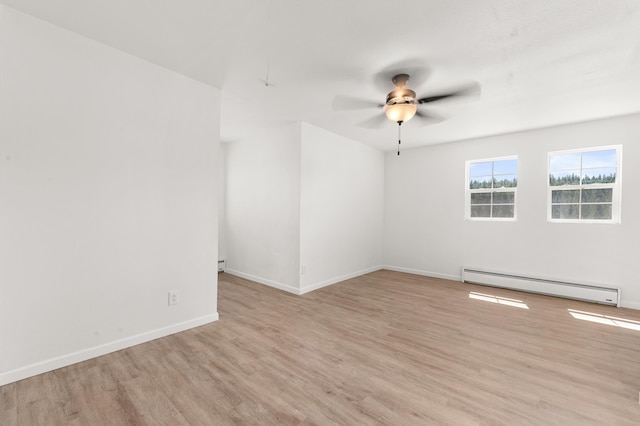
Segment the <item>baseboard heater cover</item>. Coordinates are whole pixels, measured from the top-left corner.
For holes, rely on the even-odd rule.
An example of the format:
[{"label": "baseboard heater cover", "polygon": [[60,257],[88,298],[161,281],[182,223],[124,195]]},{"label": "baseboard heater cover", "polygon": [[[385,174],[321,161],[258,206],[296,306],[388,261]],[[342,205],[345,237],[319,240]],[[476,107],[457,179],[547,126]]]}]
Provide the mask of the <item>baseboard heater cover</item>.
[{"label": "baseboard heater cover", "polygon": [[616,306],[620,307],[620,289],[603,287],[592,285],[576,283],[517,275],[506,273],[488,271],[483,269],[464,267],[462,270],[462,281],[468,283],[484,285],[516,290],[547,295]]}]

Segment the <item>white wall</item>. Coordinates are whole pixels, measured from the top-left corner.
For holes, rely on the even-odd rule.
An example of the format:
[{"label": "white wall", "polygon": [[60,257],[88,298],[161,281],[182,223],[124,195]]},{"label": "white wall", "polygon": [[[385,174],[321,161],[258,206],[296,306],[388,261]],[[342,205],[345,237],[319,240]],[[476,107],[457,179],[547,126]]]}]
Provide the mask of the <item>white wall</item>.
[{"label": "white wall", "polygon": [[227,272],[238,275],[297,294],[299,285],[300,206],[300,123],[267,130],[262,134],[229,144],[226,148],[226,234]]},{"label": "white wall", "polygon": [[378,150],[311,125],[302,122],[300,235],[300,260],[303,273],[300,278],[302,292],[308,291],[377,269],[382,265],[382,244],[384,189],[384,154]]},{"label": "white wall", "polygon": [[[217,159],[220,91],[2,6],[0,9],[0,385],[217,319],[217,196]],[[180,304],[169,307],[167,301],[168,290],[179,290]]]},{"label": "white wall", "polygon": [[[392,268],[459,280],[462,266],[480,267],[532,275],[611,285],[622,288],[622,305],[640,309],[640,286],[635,269],[639,255],[640,224],[637,219],[640,215],[640,145],[637,138],[640,133],[640,114],[612,119],[517,133],[405,151],[399,157],[392,153],[386,155],[384,262]],[[546,217],[547,152],[613,144],[623,144],[622,195],[622,223],[617,225],[548,223]],[[518,154],[519,160],[517,222],[485,222],[464,220],[465,183],[465,160],[479,159]]]}]

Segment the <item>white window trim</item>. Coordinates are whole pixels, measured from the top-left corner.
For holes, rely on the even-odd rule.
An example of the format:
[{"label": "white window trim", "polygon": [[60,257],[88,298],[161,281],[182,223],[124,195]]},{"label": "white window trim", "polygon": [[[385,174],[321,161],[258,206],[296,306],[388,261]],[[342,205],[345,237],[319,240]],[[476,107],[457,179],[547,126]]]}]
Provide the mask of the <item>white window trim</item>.
[{"label": "white window trim", "polygon": [[[502,161],[503,160],[518,160],[518,155],[512,155],[510,156],[496,157],[481,159],[467,160],[465,163],[465,220],[476,221],[507,222],[513,222],[517,220],[517,186],[514,188],[508,188],[498,189],[494,188],[486,189],[477,189],[473,190],[469,188],[470,176],[469,177],[470,165],[474,163]],[[494,192],[514,192],[514,217],[510,218],[478,217],[471,217],[471,193],[491,193]],[[519,179],[519,163],[518,165],[518,181]]]},{"label": "white window trim", "polygon": [[[553,223],[568,223],[591,224],[621,224],[621,203],[622,181],[622,145],[610,145],[603,146],[548,152],[547,157],[547,221]],[[615,149],[617,166],[616,175],[616,182],[612,184],[608,184],[568,185],[564,187],[552,187],[549,181],[549,177],[551,173],[550,166],[550,157],[553,155],[558,155],[574,153],[579,153],[608,150]],[[563,190],[597,189],[600,188],[613,188],[612,209],[612,219],[608,220],[600,219],[556,219],[552,218],[552,190]]]}]

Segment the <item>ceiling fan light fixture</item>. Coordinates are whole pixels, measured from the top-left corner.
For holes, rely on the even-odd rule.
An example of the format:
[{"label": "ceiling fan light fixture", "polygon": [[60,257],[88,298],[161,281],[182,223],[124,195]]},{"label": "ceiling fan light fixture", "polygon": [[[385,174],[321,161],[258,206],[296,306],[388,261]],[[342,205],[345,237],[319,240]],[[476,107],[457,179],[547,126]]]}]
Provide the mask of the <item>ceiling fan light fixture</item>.
[{"label": "ceiling fan light fixture", "polygon": [[417,105],[412,103],[400,103],[398,104],[387,105],[385,109],[385,113],[388,119],[396,123],[401,122],[405,122],[409,120],[415,116],[417,109]]}]

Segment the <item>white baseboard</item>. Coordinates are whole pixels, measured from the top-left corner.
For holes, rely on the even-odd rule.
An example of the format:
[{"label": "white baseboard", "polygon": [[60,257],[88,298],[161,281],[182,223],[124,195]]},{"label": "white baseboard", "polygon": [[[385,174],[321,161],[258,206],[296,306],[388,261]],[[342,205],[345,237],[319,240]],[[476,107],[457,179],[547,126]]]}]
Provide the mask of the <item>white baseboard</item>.
[{"label": "white baseboard", "polygon": [[373,272],[384,268],[381,266],[376,266],[369,268],[363,270],[333,278],[314,284],[301,288],[299,294],[304,294],[321,288],[327,286],[343,281]]},{"label": "white baseboard", "polygon": [[223,272],[262,284],[288,292],[293,294],[300,295],[313,291],[326,286],[330,285],[352,278],[382,269],[382,266],[376,266],[352,273],[337,277],[314,284],[305,287],[301,289],[257,276],[231,269],[227,269]]},{"label": "white baseboard", "polygon": [[445,279],[457,281],[461,281],[462,278],[461,275],[455,275],[445,274],[434,272],[408,268],[400,267],[389,265],[385,265],[380,269],[385,269],[398,272],[401,272],[430,277]]},{"label": "white baseboard", "polygon": [[146,332],[133,336],[71,353],[23,367],[0,373],[0,386],[11,383],[73,364],[84,361],[153,340],[213,322],[217,321],[219,318],[218,312],[191,320]]},{"label": "white baseboard", "polygon": [[227,269],[223,272],[242,278],[262,284],[285,291],[296,295],[300,294],[298,288],[271,280],[260,277],[231,269]]}]

